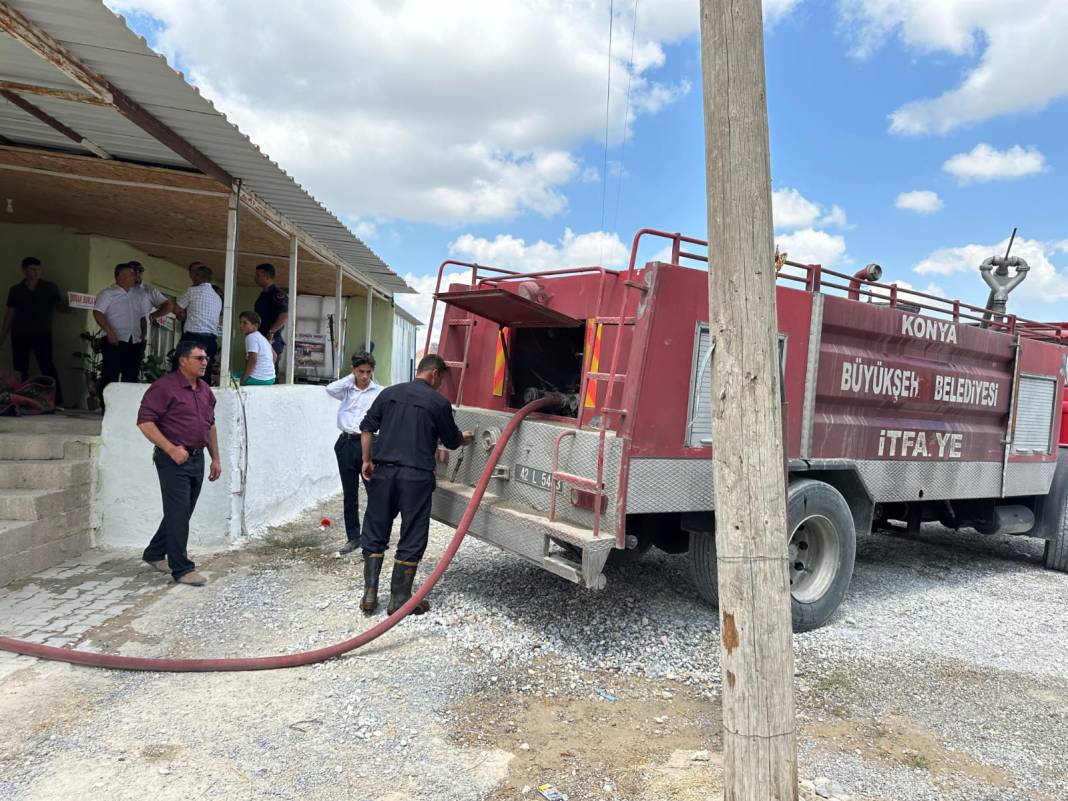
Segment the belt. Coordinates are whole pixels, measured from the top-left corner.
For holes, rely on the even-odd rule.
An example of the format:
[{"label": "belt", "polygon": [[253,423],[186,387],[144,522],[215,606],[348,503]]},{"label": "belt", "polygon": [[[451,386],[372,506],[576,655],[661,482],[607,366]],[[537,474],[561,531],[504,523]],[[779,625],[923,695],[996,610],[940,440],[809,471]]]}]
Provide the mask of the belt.
[{"label": "belt", "polygon": [[[205,449],[204,447],[189,447],[182,445],[179,447],[184,447],[189,455],[190,458],[202,455]],[[162,449],[156,446],[154,450],[161,453],[165,453]]]},{"label": "belt", "polygon": [[[359,440],[362,436],[361,432],[352,433],[343,431],[340,434],[340,438],[345,439],[350,439]],[[373,440],[378,440],[378,434],[374,432],[373,436]]]}]

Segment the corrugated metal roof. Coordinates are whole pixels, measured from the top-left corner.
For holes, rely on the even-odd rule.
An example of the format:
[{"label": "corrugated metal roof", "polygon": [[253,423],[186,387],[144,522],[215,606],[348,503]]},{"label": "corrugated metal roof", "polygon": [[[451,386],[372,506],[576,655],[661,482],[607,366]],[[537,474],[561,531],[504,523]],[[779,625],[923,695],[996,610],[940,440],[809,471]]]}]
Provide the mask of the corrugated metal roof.
[{"label": "corrugated metal roof", "polygon": [[420,327],[425,324],[414,315],[398,304],[394,304],[394,310],[395,314],[412,323],[418,327]]},{"label": "corrugated metal roof", "polygon": [[[78,61],[97,72],[248,188],[304,233],[345,261],[357,278],[364,277],[384,292],[410,292],[414,291],[336,217],[265,154],[218,110],[99,0],[8,0],[8,4],[60,43]],[[170,166],[191,166],[181,158],[112,108],[26,94],[25,98],[117,158]],[[0,35],[0,79],[81,92],[82,88],[54,66],[8,35]],[[0,98],[0,134],[18,143],[81,151],[77,144]]]}]

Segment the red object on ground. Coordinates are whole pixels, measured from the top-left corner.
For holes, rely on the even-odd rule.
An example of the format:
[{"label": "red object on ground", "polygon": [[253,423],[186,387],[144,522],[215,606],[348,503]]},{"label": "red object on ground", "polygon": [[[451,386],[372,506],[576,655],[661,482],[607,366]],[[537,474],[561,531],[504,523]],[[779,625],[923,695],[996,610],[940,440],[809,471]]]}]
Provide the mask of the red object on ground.
[{"label": "red object on ground", "polygon": [[57,661],[114,669],[165,672],[212,672],[262,670],[294,667],[317,663],[342,655],[375,639],[395,626],[415,608],[431,590],[448,567],[463,539],[488,485],[492,473],[512,434],[525,417],[541,408],[559,403],[559,397],[547,396],[527,404],[513,415],[502,432],[475,487],[469,504],[456,528],[456,532],[435,568],[411,598],[394,613],[360,635],[340,643],[315,650],[283,655],[245,658],[182,659],[133,657],[73,650],[0,637],[0,650]]},{"label": "red object on ground", "polygon": [[329,527],[331,524],[331,520],[328,518],[324,518],[320,520],[320,525],[324,527]]}]

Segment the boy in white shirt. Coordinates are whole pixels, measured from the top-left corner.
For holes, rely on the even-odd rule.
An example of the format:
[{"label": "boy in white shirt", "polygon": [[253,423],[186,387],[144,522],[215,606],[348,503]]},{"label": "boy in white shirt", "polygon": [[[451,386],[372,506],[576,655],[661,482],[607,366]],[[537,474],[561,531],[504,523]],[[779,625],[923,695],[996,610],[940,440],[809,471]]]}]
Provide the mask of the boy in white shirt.
[{"label": "boy in white shirt", "polygon": [[261,321],[259,315],[252,311],[242,311],[239,316],[239,328],[245,336],[246,363],[243,371],[234,371],[232,375],[234,381],[240,385],[272,385],[277,381],[271,345],[258,330]]}]

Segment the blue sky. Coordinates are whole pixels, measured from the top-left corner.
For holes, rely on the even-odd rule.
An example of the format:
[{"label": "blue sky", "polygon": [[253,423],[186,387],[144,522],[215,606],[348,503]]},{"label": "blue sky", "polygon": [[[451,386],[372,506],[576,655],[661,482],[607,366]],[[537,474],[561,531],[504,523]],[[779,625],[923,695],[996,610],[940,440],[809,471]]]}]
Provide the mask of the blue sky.
[{"label": "blue sky", "polygon": [[[207,0],[114,0],[110,4],[291,174],[354,228],[393,268],[424,293],[397,300],[421,315],[426,307],[427,277],[445,257],[484,261],[525,269],[596,261],[619,265],[635,229],[654,227],[705,235],[704,150],[696,1],[655,0],[633,1],[614,2],[608,191],[603,179],[609,2],[593,0],[445,3],[323,0],[315,16],[304,6],[233,0],[218,8]],[[767,77],[777,242],[799,261],[818,260],[849,272],[873,260],[884,266],[884,279],[979,303],[987,293],[976,268],[1019,226],[1017,249],[1033,267],[1011,310],[1039,319],[1068,319],[1068,240],[1062,177],[1068,166],[1068,60],[1054,45],[1068,34],[1068,11],[1061,2],[874,0],[773,0],[765,3]],[[630,131],[621,150],[625,112]]]}]

